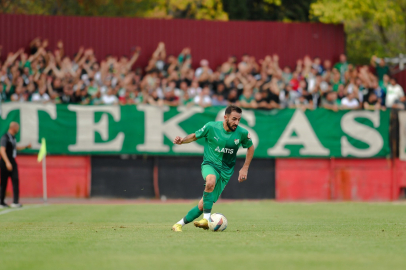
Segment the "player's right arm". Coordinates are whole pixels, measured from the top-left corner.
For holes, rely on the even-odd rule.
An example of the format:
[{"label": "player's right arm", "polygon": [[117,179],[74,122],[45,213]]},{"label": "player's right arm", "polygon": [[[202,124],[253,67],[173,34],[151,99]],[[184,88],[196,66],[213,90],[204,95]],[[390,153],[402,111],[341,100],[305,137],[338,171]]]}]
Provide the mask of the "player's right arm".
[{"label": "player's right arm", "polygon": [[192,142],[204,137],[207,137],[210,128],[212,124],[212,122],[209,122],[200,129],[198,130],[194,133],[190,134],[184,138],[182,138],[178,136],[174,139],[173,143],[176,144],[183,144]]},{"label": "player's right arm", "polygon": [[174,139],[173,143],[176,144],[184,144],[192,142],[197,140],[196,135],[197,134],[193,133],[188,135],[184,138],[182,138],[178,136]]}]

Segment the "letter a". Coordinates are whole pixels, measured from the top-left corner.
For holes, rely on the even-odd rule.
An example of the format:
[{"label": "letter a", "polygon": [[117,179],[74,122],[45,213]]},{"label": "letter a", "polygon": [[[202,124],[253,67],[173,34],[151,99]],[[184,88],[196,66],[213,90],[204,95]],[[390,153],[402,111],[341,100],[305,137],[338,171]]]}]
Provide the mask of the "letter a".
[{"label": "letter a", "polygon": [[[303,148],[298,152],[302,155],[317,156],[326,156],[330,153],[329,149],[323,147],[316,135],[309,122],[307,118],[301,110],[296,110],[290,121],[279,139],[273,148],[268,149],[268,155],[273,156],[289,156],[291,151],[285,148],[286,145],[303,145]],[[291,133],[295,132],[297,136],[293,137]]]}]

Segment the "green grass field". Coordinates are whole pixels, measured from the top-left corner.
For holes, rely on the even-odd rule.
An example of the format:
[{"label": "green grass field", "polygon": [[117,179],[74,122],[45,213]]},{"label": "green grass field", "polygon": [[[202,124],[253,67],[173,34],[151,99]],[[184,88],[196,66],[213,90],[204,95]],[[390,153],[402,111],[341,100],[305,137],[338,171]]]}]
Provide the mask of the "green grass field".
[{"label": "green grass field", "polygon": [[8,270],[15,269],[169,269],[294,269],[406,269],[406,203],[319,203],[311,204],[264,202],[247,202],[219,203],[215,205],[214,211],[223,213],[228,219],[229,225],[226,231],[214,233],[195,228],[191,225],[185,225],[183,233],[175,233],[170,230],[171,226],[182,217],[193,204],[142,204],[120,205],[50,205],[42,207],[29,206],[24,210],[0,214],[0,269]]}]

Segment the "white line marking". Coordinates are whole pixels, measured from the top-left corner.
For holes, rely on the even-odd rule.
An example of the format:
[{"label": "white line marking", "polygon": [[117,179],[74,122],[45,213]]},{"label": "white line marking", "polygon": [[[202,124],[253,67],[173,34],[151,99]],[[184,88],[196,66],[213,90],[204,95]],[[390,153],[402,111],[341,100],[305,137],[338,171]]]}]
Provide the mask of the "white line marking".
[{"label": "white line marking", "polygon": [[49,205],[47,204],[37,204],[39,205],[25,206],[24,206],[20,208],[15,208],[9,209],[2,211],[0,211],[0,215],[6,214],[11,212],[23,210],[28,209],[37,208]]}]

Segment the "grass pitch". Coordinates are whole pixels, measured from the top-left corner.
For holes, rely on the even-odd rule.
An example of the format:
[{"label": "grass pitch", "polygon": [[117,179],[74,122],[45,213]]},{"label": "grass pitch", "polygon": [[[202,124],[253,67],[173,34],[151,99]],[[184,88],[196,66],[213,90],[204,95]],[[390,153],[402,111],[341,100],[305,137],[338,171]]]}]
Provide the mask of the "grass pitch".
[{"label": "grass pitch", "polygon": [[227,231],[214,233],[195,228],[190,224],[184,227],[184,233],[175,233],[170,230],[172,225],[182,217],[195,204],[144,204],[122,205],[51,205],[0,214],[0,269],[39,269],[43,270],[52,269],[178,269],[313,269],[406,269],[406,204],[386,203],[320,203],[312,204],[263,202],[216,203],[213,211],[223,213],[229,220]]}]

